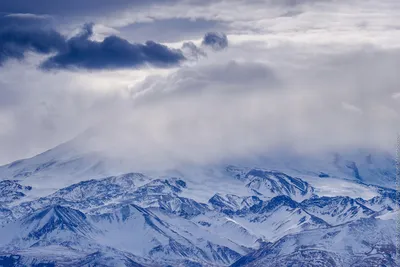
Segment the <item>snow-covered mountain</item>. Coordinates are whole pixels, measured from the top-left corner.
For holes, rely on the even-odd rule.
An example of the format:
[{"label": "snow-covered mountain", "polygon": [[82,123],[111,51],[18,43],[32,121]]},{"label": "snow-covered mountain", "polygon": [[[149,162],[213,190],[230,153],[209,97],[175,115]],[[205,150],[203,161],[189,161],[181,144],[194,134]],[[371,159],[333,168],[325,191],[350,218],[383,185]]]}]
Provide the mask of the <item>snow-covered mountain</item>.
[{"label": "snow-covered mountain", "polygon": [[297,234],[286,236],[275,242],[266,244],[258,250],[243,257],[231,266],[233,267],[246,266],[340,266],[357,266],[361,267],[374,266],[398,266],[399,262],[396,258],[396,238],[398,234],[396,230],[396,222],[393,220],[383,220],[372,218],[358,220],[348,223],[326,229],[322,229],[307,231]]},{"label": "snow-covered mountain", "polygon": [[349,266],[398,266],[395,256],[395,223],[399,202],[392,185],[394,174],[393,158],[386,154],[363,151],[346,155],[337,153],[330,157],[294,159],[290,156],[285,162],[266,158],[248,166],[230,165],[200,166],[160,172],[146,172],[130,169],[128,165],[92,152],[83,152],[74,146],[75,140],[31,158],[19,161],[0,167],[0,266],[31,266],[35,265],[64,266]]}]

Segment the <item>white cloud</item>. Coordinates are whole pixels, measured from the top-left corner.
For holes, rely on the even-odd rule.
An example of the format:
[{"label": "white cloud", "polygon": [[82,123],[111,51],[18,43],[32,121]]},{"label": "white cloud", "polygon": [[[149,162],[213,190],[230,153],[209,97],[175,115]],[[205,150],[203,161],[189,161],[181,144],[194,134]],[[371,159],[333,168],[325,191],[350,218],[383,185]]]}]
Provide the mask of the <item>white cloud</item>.
[{"label": "white cloud", "polygon": [[13,13],[5,15],[5,17],[13,18],[30,19],[52,19],[53,17],[49,15],[44,14],[40,14],[22,13]]},{"label": "white cloud", "polygon": [[361,109],[351,104],[344,102],[342,102],[342,105],[343,109],[347,110],[351,112],[355,112],[356,113],[361,114],[364,112]]},{"label": "white cloud", "polygon": [[400,92],[397,92],[392,94],[392,98],[397,99],[399,99],[400,97]]}]

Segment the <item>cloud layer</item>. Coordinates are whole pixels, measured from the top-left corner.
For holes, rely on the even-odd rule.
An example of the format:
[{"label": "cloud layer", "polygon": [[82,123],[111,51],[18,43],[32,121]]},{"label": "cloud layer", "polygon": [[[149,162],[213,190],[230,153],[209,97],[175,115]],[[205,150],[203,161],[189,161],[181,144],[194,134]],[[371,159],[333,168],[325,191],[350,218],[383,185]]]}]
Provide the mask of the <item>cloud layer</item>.
[{"label": "cloud layer", "polygon": [[[83,151],[102,150],[106,155],[127,158],[131,165],[151,168],[160,167],[171,168],[180,163],[208,164],[278,153],[279,150],[312,153],[370,147],[393,151],[396,134],[399,130],[400,60],[398,21],[392,19],[399,5],[396,0],[370,1],[285,1],[258,1],[214,1],[209,5],[188,1],[164,7],[143,5],[134,10],[126,10],[116,16],[98,17],[96,22],[101,22],[104,29],[121,37],[111,37],[107,32],[104,39],[92,34],[90,27],[69,39],[64,36],[63,48],[56,47],[52,54],[38,53],[41,43],[21,41],[22,49],[16,58],[25,55],[25,61],[5,60],[0,71],[0,146],[5,153],[0,153],[0,161],[5,162],[35,154],[69,139],[90,127],[96,129],[97,136],[84,143]],[[169,44],[149,43],[134,44],[127,38],[118,26],[139,22],[153,29],[148,34],[156,36],[163,21],[178,18],[182,22],[192,19],[212,20],[205,28],[214,32],[227,29],[230,47],[214,54],[205,44],[224,44],[225,37],[212,34],[210,43],[198,35],[185,35],[189,30],[172,32]],[[175,49],[185,57],[178,68],[135,68],[149,64],[164,67],[177,59]],[[36,68],[41,62],[44,69],[75,69],[76,71],[46,72]],[[162,29],[164,35],[169,35],[168,27],[173,27],[174,23]],[[61,27],[62,36],[71,31]],[[121,50],[128,56],[122,59]]]},{"label": "cloud layer", "polygon": [[[106,155],[123,158],[138,168],[172,168],[178,164],[211,164],[272,154],[280,150],[294,151],[307,154],[358,148],[380,148],[390,150],[394,143],[399,121],[399,100],[396,96],[400,83],[397,73],[399,66],[400,51],[375,48],[359,48],[331,54],[322,49],[292,46],[271,48],[257,48],[253,42],[234,46],[209,58],[204,58],[195,65],[172,70],[166,75],[150,75],[144,80],[129,87],[117,86],[121,79],[131,79],[122,73],[101,73],[106,76],[103,81],[95,74],[60,72],[49,77],[37,70],[29,70],[23,77],[17,76],[20,70],[17,65],[7,65],[7,72],[0,76],[3,81],[5,76],[11,81],[0,88],[9,88],[8,93],[2,89],[2,99],[9,98],[2,106],[1,146],[14,153],[32,146],[49,147],[93,126],[97,135],[78,146],[84,151],[103,151]],[[20,85],[29,84],[35,76],[35,82],[29,85],[29,93]],[[104,81],[108,81],[107,90],[100,90]],[[247,60],[237,59],[238,53]]]}]

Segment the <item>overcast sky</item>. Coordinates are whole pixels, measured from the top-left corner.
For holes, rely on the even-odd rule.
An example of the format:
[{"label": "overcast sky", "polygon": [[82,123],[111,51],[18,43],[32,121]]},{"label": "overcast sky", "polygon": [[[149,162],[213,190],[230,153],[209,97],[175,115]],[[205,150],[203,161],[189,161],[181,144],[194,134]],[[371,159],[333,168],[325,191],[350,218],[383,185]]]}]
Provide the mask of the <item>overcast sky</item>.
[{"label": "overcast sky", "polygon": [[0,163],[4,164],[14,160],[32,156],[73,138],[88,129],[97,134],[83,149],[94,149],[125,156],[134,154],[134,160],[147,159],[143,164],[160,164],[166,161],[214,162],[231,158],[262,154],[282,148],[305,152],[334,151],[352,147],[392,149],[399,128],[400,96],[400,2],[396,0],[210,0],[163,0],[153,1],[119,0],[37,0],[0,1]]}]

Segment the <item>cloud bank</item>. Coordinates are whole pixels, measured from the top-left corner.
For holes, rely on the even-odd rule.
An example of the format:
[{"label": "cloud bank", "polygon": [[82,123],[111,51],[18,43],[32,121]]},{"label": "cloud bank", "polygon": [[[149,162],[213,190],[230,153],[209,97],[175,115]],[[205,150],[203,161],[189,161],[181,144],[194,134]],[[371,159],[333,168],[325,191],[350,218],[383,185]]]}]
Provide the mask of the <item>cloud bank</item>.
[{"label": "cloud bank", "polygon": [[[2,104],[1,146],[14,153],[19,147],[23,150],[35,144],[45,147],[60,143],[59,137],[66,140],[91,126],[96,134],[78,146],[83,152],[100,151],[107,156],[126,159],[133,168],[172,168],[179,164],[212,164],[220,162],[231,163],[239,159],[257,157],[277,153],[282,150],[299,152],[304,154],[360,148],[377,148],[390,150],[394,145],[399,119],[399,99],[395,97],[400,87],[397,71],[399,67],[400,51],[375,48],[345,50],[332,54],[323,49],[298,47],[294,46],[255,49],[255,42],[235,46],[231,45],[230,49],[199,61],[196,65],[183,67],[166,75],[151,75],[142,81],[129,87],[116,87],[117,82],[124,77],[121,73],[110,74],[104,81],[109,80],[108,90],[99,92],[96,75],[83,74],[77,77],[72,76],[77,74],[60,72],[50,78],[41,74],[42,78],[29,86],[29,95],[20,84],[28,84],[32,77],[38,76],[41,72],[37,70],[23,77],[18,76],[19,69],[11,64],[1,77],[20,77],[6,85],[9,90],[8,94],[2,90],[2,99],[8,98],[7,104]],[[235,57],[239,52],[246,61]]]},{"label": "cloud bank", "polygon": [[0,65],[9,59],[15,59],[22,60],[26,52],[30,51],[43,54],[49,54],[55,52],[56,54],[47,59],[41,64],[41,68],[46,70],[53,69],[84,68],[85,69],[111,69],[137,67],[147,64],[157,67],[167,67],[179,64],[185,58],[179,49],[171,49],[164,45],[149,41],[144,44],[133,44],[117,36],[111,36],[107,37],[101,42],[94,41],[89,39],[93,34],[93,24],[86,24],[81,33],[69,39],[67,39],[59,33],[53,30],[32,27],[10,27],[0,30]]},{"label": "cloud bank", "polygon": [[[181,49],[174,49],[153,41],[148,41],[144,44],[136,43],[131,43],[124,39],[114,35],[108,36],[101,41],[97,41],[90,39],[93,35],[93,23],[85,24],[80,33],[68,39],[59,33],[51,29],[32,27],[21,27],[13,26],[0,29],[0,65],[9,59],[15,59],[22,60],[27,52],[32,52],[44,54],[54,54],[40,64],[40,68],[44,70],[61,69],[83,69],[92,70],[134,68],[142,67],[149,65],[154,67],[165,68],[178,65],[186,59]],[[228,43],[226,35],[213,33],[207,33],[204,38],[203,45],[210,46],[216,50],[221,50],[227,47]],[[188,47],[198,55],[205,55],[204,51],[197,47],[192,43],[189,47],[187,43],[183,48]]]},{"label": "cloud bank", "polygon": [[168,67],[176,65],[185,60],[185,58],[180,50],[168,48],[167,46],[148,40],[145,44],[134,44],[130,43],[126,40],[116,36],[112,36],[106,37],[102,42],[94,41],[89,39],[93,34],[93,24],[86,24],[82,33],[66,41],[66,48],[60,51],[55,55],[47,59],[41,66],[44,69],[66,69],[70,68],[99,69],[107,69],[130,68],[138,67],[147,64],[157,67]]}]

